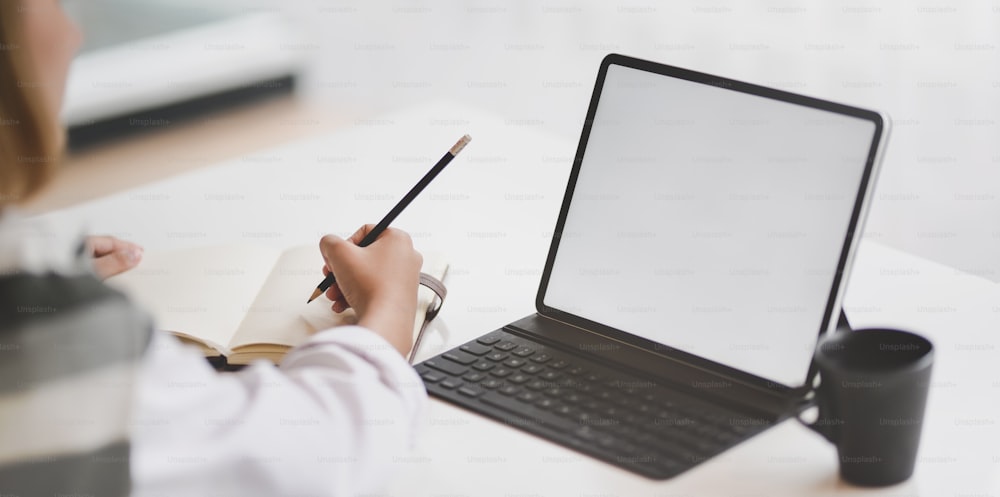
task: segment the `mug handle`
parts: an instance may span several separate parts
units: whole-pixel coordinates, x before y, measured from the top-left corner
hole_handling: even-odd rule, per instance
[[[837,443],[831,423],[823,423],[824,415],[822,408],[817,401],[816,390],[810,390],[798,405],[794,416],[797,421],[802,425],[821,435],[830,442],[835,444]],[[818,414],[816,420],[810,423],[802,419],[803,412],[813,408],[818,409]]]

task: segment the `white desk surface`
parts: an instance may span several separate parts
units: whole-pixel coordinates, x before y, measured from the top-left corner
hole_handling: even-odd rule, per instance
[[[237,242],[283,246],[314,242],[324,233],[348,234],[363,222],[376,222],[459,136],[470,132],[474,141],[394,224],[410,232],[419,250],[443,250],[450,255],[449,298],[417,359],[427,357],[532,313],[535,293],[577,143],[545,136],[530,121],[509,120],[441,101],[382,118],[356,121],[351,129],[245,156],[208,168],[48,215],[61,226],[82,222],[92,233],[109,233],[158,249]],[[393,459],[398,471],[386,489],[386,496],[576,496],[795,496],[864,493],[899,496],[995,496],[1000,494],[1000,351],[1000,287],[987,281],[867,240],[861,244],[845,303],[853,326],[893,326],[920,332],[934,340],[937,355],[917,471],[907,483],[870,491],[847,485],[838,479],[835,448],[794,421],[786,422],[670,481],[651,481],[434,399],[418,444],[410,455]]]

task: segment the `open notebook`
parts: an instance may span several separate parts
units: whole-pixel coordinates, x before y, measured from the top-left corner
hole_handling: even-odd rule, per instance
[[[317,331],[357,322],[353,309],[337,315],[331,309],[332,304],[324,295],[307,305],[306,299],[322,278],[323,260],[317,246],[309,245],[284,250],[250,245],[230,245],[157,252],[147,250],[139,267],[108,280],[108,284],[122,290],[153,314],[157,327],[201,348],[207,357],[224,356],[229,365],[245,365],[256,359],[266,359],[278,364],[289,349],[305,341]],[[418,295],[418,309],[414,324],[415,340],[427,317],[429,308],[437,305],[435,292],[421,285]],[[448,267],[441,254],[424,253],[423,272],[439,280],[443,279]]]

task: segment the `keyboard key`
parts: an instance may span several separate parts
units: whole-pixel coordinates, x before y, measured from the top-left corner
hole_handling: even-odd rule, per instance
[[[575,411],[573,407],[566,405],[560,405],[553,410],[556,414],[564,416],[571,416],[575,414]]]
[[[536,379],[526,384],[526,387],[533,390],[542,390],[550,386],[545,382],[541,380]]]
[[[605,434],[599,434],[595,440],[600,446],[607,448],[614,448],[618,441],[614,436]]]
[[[492,345],[500,341],[502,339],[496,334],[492,334],[492,333],[479,338],[479,339],[475,340],[479,343],[486,345]]]
[[[726,446],[733,444],[738,438],[736,435],[728,431],[720,430],[711,435],[713,439],[721,445]]]
[[[546,398],[542,398],[536,402],[535,405],[546,410],[550,410],[556,405],[556,401]]]
[[[517,373],[508,377],[507,380],[513,383],[518,384],[524,383],[530,380],[532,378],[529,376],[521,373]]]
[[[470,372],[462,377],[465,381],[474,383],[481,380],[486,377],[482,374],[477,372]]]
[[[494,348],[505,352],[517,348],[517,346],[515,343],[508,341],[504,341],[494,345]]]
[[[531,357],[531,360],[540,363],[544,363],[552,359],[552,358],[549,354],[543,353],[541,353]]]
[[[557,360],[548,365],[550,368],[557,369],[562,369],[567,367],[571,364],[570,363],[564,360]]]
[[[495,364],[487,361],[480,361],[471,366],[475,369],[481,371],[488,371],[492,369],[496,366]]]
[[[503,362],[503,364],[511,368],[517,368],[525,364],[525,360],[516,358],[510,358]]]
[[[446,377],[439,373],[432,371],[425,371],[421,376],[425,382],[434,383],[442,380]]]
[[[485,358],[497,362],[502,361],[508,357],[508,354],[501,352],[496,351],[485,355]]]
[[[529,364],[522,368],[521,367],[521,371],[528,374],[535,374],[544,369],[544,367],[537,364]]]
[[[676,422],[679,417],[677,413],[671,410],[663,409],[659,409],[654,413],[654,417],[659,419],[661,423],[667,424],[668,422],[672,424],[676,424]]]
[[[500,377],[505,377],[513,373],[513,371],[509,369],[502,367],[498,367],[490,372],[491,374]]]
[[[430,359],[423,362],[422,364],[454,376],[459,376],[465,373],[467,369],[459,364],[449,361],[434,359]]]
[[[520,347],[515,350],[511,353],[520,357],[527,357],[534,354],[534,350],[528,347]]]
[[[464,395],[471,397],[476,397],[484,393],[484,390],[471,386],[464,386],[457,391]]]
[[[479,383],[480,387],[491,389],[497,388],[505,384],[501,381],[494,378],[489,378]]]
[[[706,412],[704,418],[708,422],[715,425],[722,426],[726,426],[730,425],[731,417],[725,414],[718,412]]]
[[[627,456],[635,456],[639,453],[641,449],[637,446],[628,442],[620,442],[620,445],[618,447],[618,451],[623,453]]]
[[[469,365],[477,361],[478,359],[476,356],[462,352],[458,351],[451,351],[453,352],[448,352],[442,355],[443,358],[456,362],[463,365]]]
[[[532,402],[540,398],[538,394],[526,391],[525,391],[515,396],[516,399],[526,402]]]
[[[463,383],[459,380],[454,378],[450,378],[441,382],[440,385],[446,388],[452,389],[462,385]]]
[[[579,376],[585,374],[588,370],[580,366],[575,366],[577,367],[573,367],[568,370],[569,373],[575,376]],[[553,367],[555,366],[551,366],[549,367]]]
[[[480,356],[489,352],[493,350],[491,347],[477,343],[468,343],[460,347],[460,350],[464,351],[468,353]]]
[[[584,440],[596,440],[598,434],[593,429],[588,426],[581,426],[574,431],[573,434],[578,437]]]
[[[501,394],[508,395],[514,395],[520,392],[520,388],[516,386],[512,385],[505,385],[498,390]]]
[[[554,371],[546,371],[540,375],[539,376],[543,379],[551,381],[558,379],[561,375],[558,373]]]

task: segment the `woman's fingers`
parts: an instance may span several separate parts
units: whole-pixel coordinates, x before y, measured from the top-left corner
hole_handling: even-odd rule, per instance
[[[374,229],[375,225],[373,224],[366,224],[360,228],[348,239],[356,245],[359,245],[366,235]]]
[[[138,265],[141,260],[143,251],[141,247],[133,243],[106,236],[94,236],[87,239],[87,244],[93,260],[95,272],[99,278],[105,279],[133,268]]]
[[[336,313],[341,313],[348,309],[350,306],[346,304],[345,300],[341,299],[334,302],[331,308]]]

